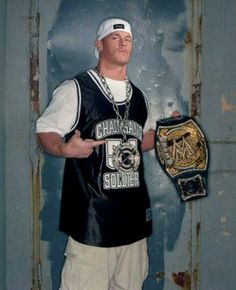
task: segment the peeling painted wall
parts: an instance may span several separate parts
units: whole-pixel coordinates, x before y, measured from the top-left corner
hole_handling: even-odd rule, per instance
[[[145,154],[146,177],[148,181],[154,216],[154,233],[149,239],[150,270],[144,289],[152,290],[233,290],[236,283],[235,261],[236,257],[235,177],[236,171],[236,118],[236,87],[235,52],[236,42],[235,25],[236,5],[234,1],[184,0],[165,1],[161,0],[130,0],[64,1],[54,0],[41,2],[24,0],[18,3],[13,0],[0,2],[0,61],[0,111],[1,133],[0,146],[1,150],[0,175],[0,234],[6,238],[0,241],[1,270],[0,283],[1,290],[29,289],[36,290],[56,290],[59,283],[66,237],[57,231],[63,160],[44,154],[40,156],[33,137],[33,123],[39,112],[43,110],[50,99],[53,88],[64,79],[73,76],[79,71],[96,65],[93,48],[96,28],[101,19],[113,15],[114,11],[120,11],[116,16],[128,18],[134,25],[135,40],[133,57],[129,67],[129,74],[132,81],[147,92],[151,107],[151,116],[148,124],[154,127],[156,119],[167,116],[177,108],[181,113],[189,113],[195,116],[208,137],[210,147],[209,196],[203,200],[182,203],[169,179],[164,175],[157,163],[153,152]]]
[[[236,284],[235,266],[236,254],[236,214],[235,216],[236,202],[235,196],[236,188],[235,178],[236,170],[236,115],[235,111],[236,101],[235,95],[236,89],[236,72],[235,68],[236,58],[236,40],[235,25],[236,5],[235,1],[223,1],[215,0],[213,10],[210,1],[204,1],[203,12],[203,30],[202,79],[201,121],[209,136],[211,153],[210,182],[210,198],[205,201],[201,206],[202,225],[201,230],[201,257],[199,266],[201,273],[201,285],[202,289],[216,290],[234,289]]]

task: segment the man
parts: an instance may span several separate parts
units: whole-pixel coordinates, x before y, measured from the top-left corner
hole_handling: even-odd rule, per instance
[[[147,273],[147,258],[146,239],[151,233],[151,216],[149,199],[144,178],[143,169],[142,152],[153,148],[154,131],[150,130],[143,134],[143,130],[147,117],[146,101],[141,91],[128,80],[126,72],[132,49],[132,33],[130,24],[125,20],[112,18],[104,21],[99,27],[97,35],[95,54],[99,58],[97,67],[81,73],[74,79],[65,81],[54,91],[52,100],[49,106],[38,120],[36,130],[39,143],[45,151],[56,156],[66,157],[62,192],[60,222],[60,230],[64,231],[69,237],[66,252],[66,259],[62,273],[61,290],[116,290],[120,289],[133,290],[140,290]]]

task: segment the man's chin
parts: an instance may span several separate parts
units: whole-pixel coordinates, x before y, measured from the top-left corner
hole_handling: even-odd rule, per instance
[[[121,65],[127,65],[129,61],[129,58],[120,58],[116,60],[118,61],[117,62]]]

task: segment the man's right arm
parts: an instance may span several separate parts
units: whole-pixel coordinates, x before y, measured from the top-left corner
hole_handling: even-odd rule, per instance
[[[85,158],[89,157],[92,153],[95,147],[100,146],[106,142],[102,140],[98,141],[90,139],[82,139],[78,130],[75,130],[75,133],[67,143],[65,143],[63,138],[57,133],[53,132],[49,132],[37,133],[37,140],[40,147],[48,153],[55,156],[69,158]]]
[[[64,81],[53,93],[53,97],[49,105],[44,112],[39,118],[36,123],[36,134],[38,143],[43,150],[52,155],[60,157],[71,158],[87,158],[92,152],[95,147],[105,143],[105,141],[97,141],[89,139],[82,139],[79,130],[75,130],[73,135],[67,143],[65,142],[63,137],[73,129],[71,125],[75,124],[77,115],[78,99],[75,81]]]

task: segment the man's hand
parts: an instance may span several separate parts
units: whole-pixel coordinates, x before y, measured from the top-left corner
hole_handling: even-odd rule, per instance
[[[171,117],[179,117],[181,115],[180,112],[176,111],[173,111],[171,115]]]
[[[75,133],[68,142],[64,144],[64,156],[66,157],[81,158],[85,158],[89,157],[92,153],[95,147],[99,146],[105,143],[107,141],[101,140],[102,141],[97,141],[90,139],[83,139],[81,138],[81,134],[79,130],[75,130]]]
[[[107,142],[104,140],[97,141],[89,139],[83,139],[82,140],[80,131],[76,130],[75,129],[75,133],[67,143],[64,142],[60,135],[54,132],[38,133],[37,136],[38,142],[41,148],[45,150],[46,152],[55,156],[57,156],[69,158],[85,158],[89,157],[92,153],[95,147],[99,146]]]

